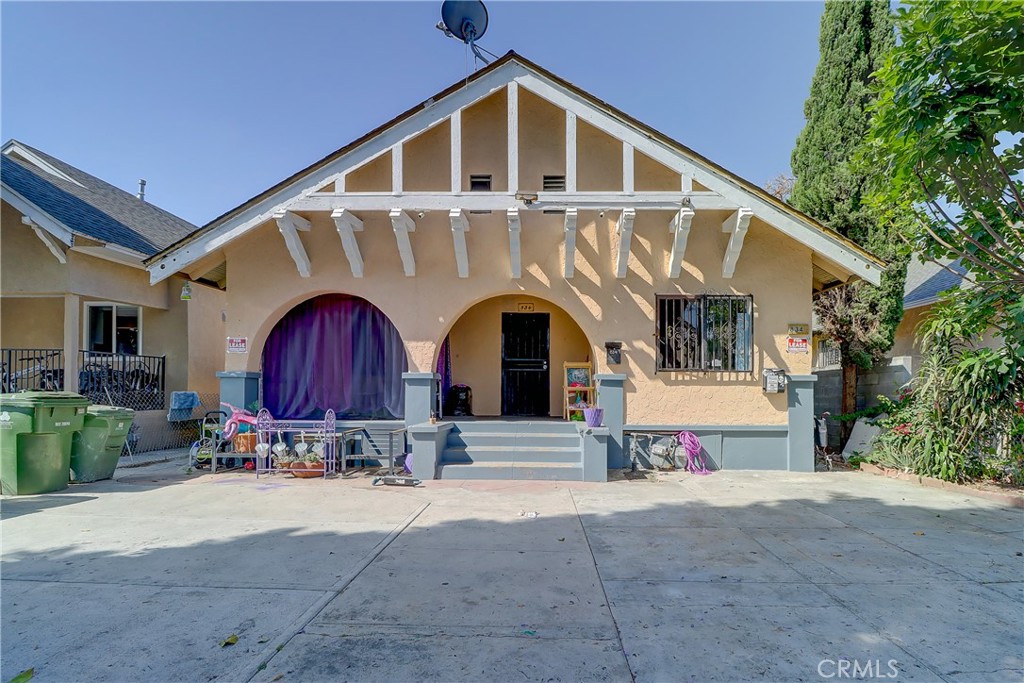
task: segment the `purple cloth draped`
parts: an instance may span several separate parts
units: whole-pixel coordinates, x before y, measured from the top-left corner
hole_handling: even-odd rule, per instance
[[[327,409],[333,409],[339,417],[391,419],[404,417],[404,386],[402,375],[408,367],[404,345],[396,328],[382,312],[364,299],[340,294],[329,294],[316,297],[300,304],[287,313],[276,325],[269,336],[263,351],[263,381],[264,403],[272,415],[280,419],[322,419]]]
[[[442,397],[446,397],[449,390],[453,385],[449,337],[446,336],[440,348],[437,364],[435,371],[440,377],[440,389]]]

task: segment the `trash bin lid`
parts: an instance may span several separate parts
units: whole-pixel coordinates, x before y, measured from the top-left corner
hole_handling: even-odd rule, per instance
[[[90,400],[82,395],[72,392],[28,391],[18,393],[0,394],[0,406],[27,407],[31,408],[40,407],[85,407],[90,404]]]
[[[133,419],[135,411],[133,409],[106,405],[94,405],[87,407],[87,414],[99,417],[115,419]]]

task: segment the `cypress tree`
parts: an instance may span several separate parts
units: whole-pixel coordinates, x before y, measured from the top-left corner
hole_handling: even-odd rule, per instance
[[[823,331],[840,345],[843,369],[843,412],[853,412],[856,399],[856,367],[868,368],[891,348],[896,328],[903,315],[902,302],[906,259],[898,254],[894,227],[864,203],[875,179],[871,169],[856,161],[869,128],[874,91],[872,74],[883,65],[887,54],[895,44],[894,21],[888,0],[826,0],[819,35],[820,57],[804,108],[806,123],[796,142],[791,164],[796,179],[789,203],[846,237],[890,261],[879,288],[858,281],[844,291],[827,292],[818,296],[814,307]]]

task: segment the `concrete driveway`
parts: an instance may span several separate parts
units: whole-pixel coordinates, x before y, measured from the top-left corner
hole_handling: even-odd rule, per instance
[[[369,480],[294,480],[237,473],[186,475],[177,463],[119,472],[119,480],[79,486],[57,494],[3,499],[2,680],[34,666],[36,681],[519,681],[721,681],[776,680],[1020,681],[1024,675],[1024,513],[973,498],[859,473],[810,474],[723,472],[706,477],[666,474],[657,480],[587,484],[544,482],[429,482],[416,490],[370,486]],[[238,644],[220,646],[233,633]]]

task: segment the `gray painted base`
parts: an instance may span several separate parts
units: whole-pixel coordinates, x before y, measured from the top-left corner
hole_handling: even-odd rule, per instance
[[[630,467],[629,457],[633,440],[631,432],[675,434],[684,430],[693,432],[700,439],[705,460],[709,469],[787,470],[788,452],[788,426],[782,425],[746,426],[627,425],[624,440],[625,461],[621,467]],[[637,446],[642,449],[646,444],[646,439],[640,439]],[[644,464],[645,453],[639,454],[640,465]]]

